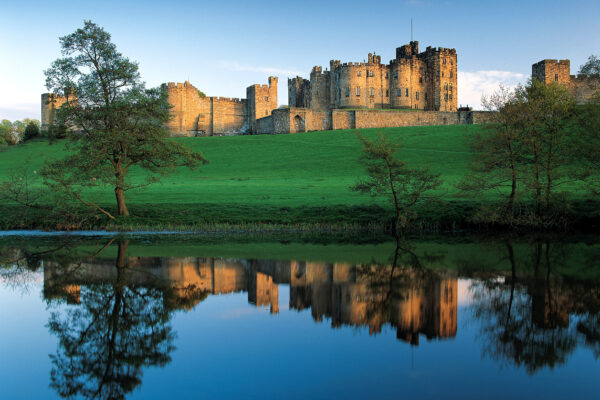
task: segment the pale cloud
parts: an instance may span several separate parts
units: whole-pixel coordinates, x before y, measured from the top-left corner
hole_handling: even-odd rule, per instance
[[[264,74],[277,75],[294,76],[301,75],[300,71],[293,69],[280,68],[274,67],[256,66],[241,64],[237,62],[225,61],[220,61],[219,64],[222,68],[232,71],[255,72],[263,73]]]
[[[481,108],[481,97],[484,95],[488,96],[498,89],[500,85],[510,89],[515,87],[520,83],[524,83],[528,76],[524,74],[508,71],[486,70],[472,72],[458,71],[458,101],[460,105],[472,107],[476,110]]]

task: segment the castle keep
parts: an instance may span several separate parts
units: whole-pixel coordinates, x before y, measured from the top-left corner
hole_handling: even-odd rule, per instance
[[[367,62],[359,63],[342,63],[338,60],[330,60],[330,70],[323,72],[321,66],[314,66],[308,80],[298,77],[288,80],[289,107],[308,108],[315,111],[326,111],[336,109],[352,109],[356,108],[375,109],[387,108],[402,109],[416,109],[432,111],[457,111],[457,55],[455,49],[436,48],[428,47],[425,52],[419,53],[418,42],[414,41],[396,49],[396,58],[387,64],[381,64],[381,57],[374,54],[368,54]]]

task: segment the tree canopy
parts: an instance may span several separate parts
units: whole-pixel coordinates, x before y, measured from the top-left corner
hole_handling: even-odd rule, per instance
[[[135,187],[127,178],[131,168],[141,168],[149,172],[148,184],[157,180],[160,176],[180,166],[194,167],[207,162],[203,155],[169,139],[165,124],[171,117],[167,94],[160,88],[147,89],[141,80],[137,65],[117,51],[109,33],[91,21],[85,21],[83,27],[70,34],[60,38],[63,58],[56,59],[45,73],[47,88],[54,93],[65,97],[65,103],[56,111],[57,124],[70,127],[71,150],[69,156],[47,165],[43,173],[47,183],[54,189],[67,192],[82,202],[99,210],[110,218],[114,218],[112,214],[90,200],[85,201],[83,187],[99,185],[109,185],[114,189],[119,215],[126,216],[130,214],[125,201],[125,192]]]

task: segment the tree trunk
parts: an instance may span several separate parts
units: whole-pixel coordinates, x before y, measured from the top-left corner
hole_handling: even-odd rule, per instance
[[[115,187],[115,192],[118,209],[118,214],[122,216],[129,216],[129,212],[126,205],[124,193],[123,188],[119,186]]]
[[[512,222],[514,214],[514,204],[516,195],[517,183],[517,176],[515,156],[513,150],[512,145],[509,141],[510,162],[511,174],[511,191],[509,199],[508,212]]]

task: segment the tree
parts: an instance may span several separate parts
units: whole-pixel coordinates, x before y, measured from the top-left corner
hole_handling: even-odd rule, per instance
[[[57,125],[71,127],[70,155],[61,160],[47,164],[43,172],[47,184],[55,190],[65,191],[83,203],[96,209],[112,219],[114,215],[91,200],[85,200],[83,189],[90,186],[110,185],[114,190],[119,216],[129,215],[125,197],[125,191],[155,182],[159,177],[179,166],[195,167],[208,161],[202,155],[176,142],[169,140],[165,124],[171,116],[166,92],[159,88],[146,89],[140,78],[137,63],[131,61],[118,52],[107,31],[90,21],[85,21],[83,27],[71,34],[60,38],[63,57],[54,61],[49,69],[45,71],[47,88],[54,93],[65,97],[65,103],[56,111]],[[129,181],[128,175],[132,167],[144,169],[149,175],[148,181],[136,186]]]
[[[554,83],[547,85],[534,79],[527,86],[519,86],[516,92],[517,102],[522,105],[518,109],[522,119],[520,128],[523,133],[525,148],[523,161],[528,177],[526,183],[534,198],[536,215],[541,216],[543,210],[547,217],[551,209],[553,197],[556,193],[556,189],[568,181],[568,169],[573,160],[573,153],[571,149],[573,131],[572,127],[575,103],[565,86]]]
[[[600,194],[600,92],[598,92],[585,104],[578,110],[576,123],[577,129],[573,145],[574,157],[578,162],[578,167],[574,172],[576,178],[583,180],[587,182],[589,191],[594,195]]]
[[[4,144],[13,145],[18,143],[18,136],[16,133],[15,127],[11,121],[5,119],[0,122],[0,145]]]
[[[394,234],[407,227],[410,220],[417,215],[413,207],[427,198],[427,193],[440,187],[442,182],[438,174],[431,173],[428,169],[412,169],[407,167],[407,163],[397,158],[397,153],[400,149],[399,143],[390,140],[380,132],[376,140],[370,141],[359,134],[357,135],[363,147],[363,153],[360,159],[367,171],[368,177],[359,181],[349,189],[373,196],[383,195],[389,198],[394,206],[395,214],[392,224]]]
[[[518,183],[521,178],[521,173],[519,165],[522,149],[522,132],[518,129],[519,123],[519,105],[516,100],[514,91],[500,86],[499,90],[495,92],[489,97],[482,97],[482,103],[485,109],[492,112],[492,122],[483,132],[475,136],[471,143],[471,149],[474,155],[470,165],[471,173],[467,174],[458,186],[463,190],[472,193],[480,193],[485,191],[494,190],[503,195],[508,190],[508,199],[505,208],[505,215],[512,221],[517,193]]]
[[[164,291],[160,287],[151,285],[141,286],[130,282],[129,260],[126,254],[128,241],[118,243],[118,252],[115,264],[115,277],[108,282],[87,284],[83,289],[80,298],[81,304],[75,308],[57,307],[51,314],[48,324],[48,330],[60,340],[56,354],[50,356],[52,365],[50,386],[63,398],[122,399],[142,383],[143,369],[150,366],[163,366],[170,363],[174,337],[170,323],[172,314],[165,304]],[[63,280],[52,281],[53,286],[72,282],[78,283],[76,265],[70,264],[71,269],[66,265],[59,275]]]
[[[590,77],[594,76],[596,77],[600,77],[600,58],[594,55],[591,55],[586,63],[580,66],[579,74],[584,75]]]
[[[26,141],[36,137],[40,135],[39,121],[33,120],[29,120],[26,125],[25,129],[23,133],[23,140]]]

